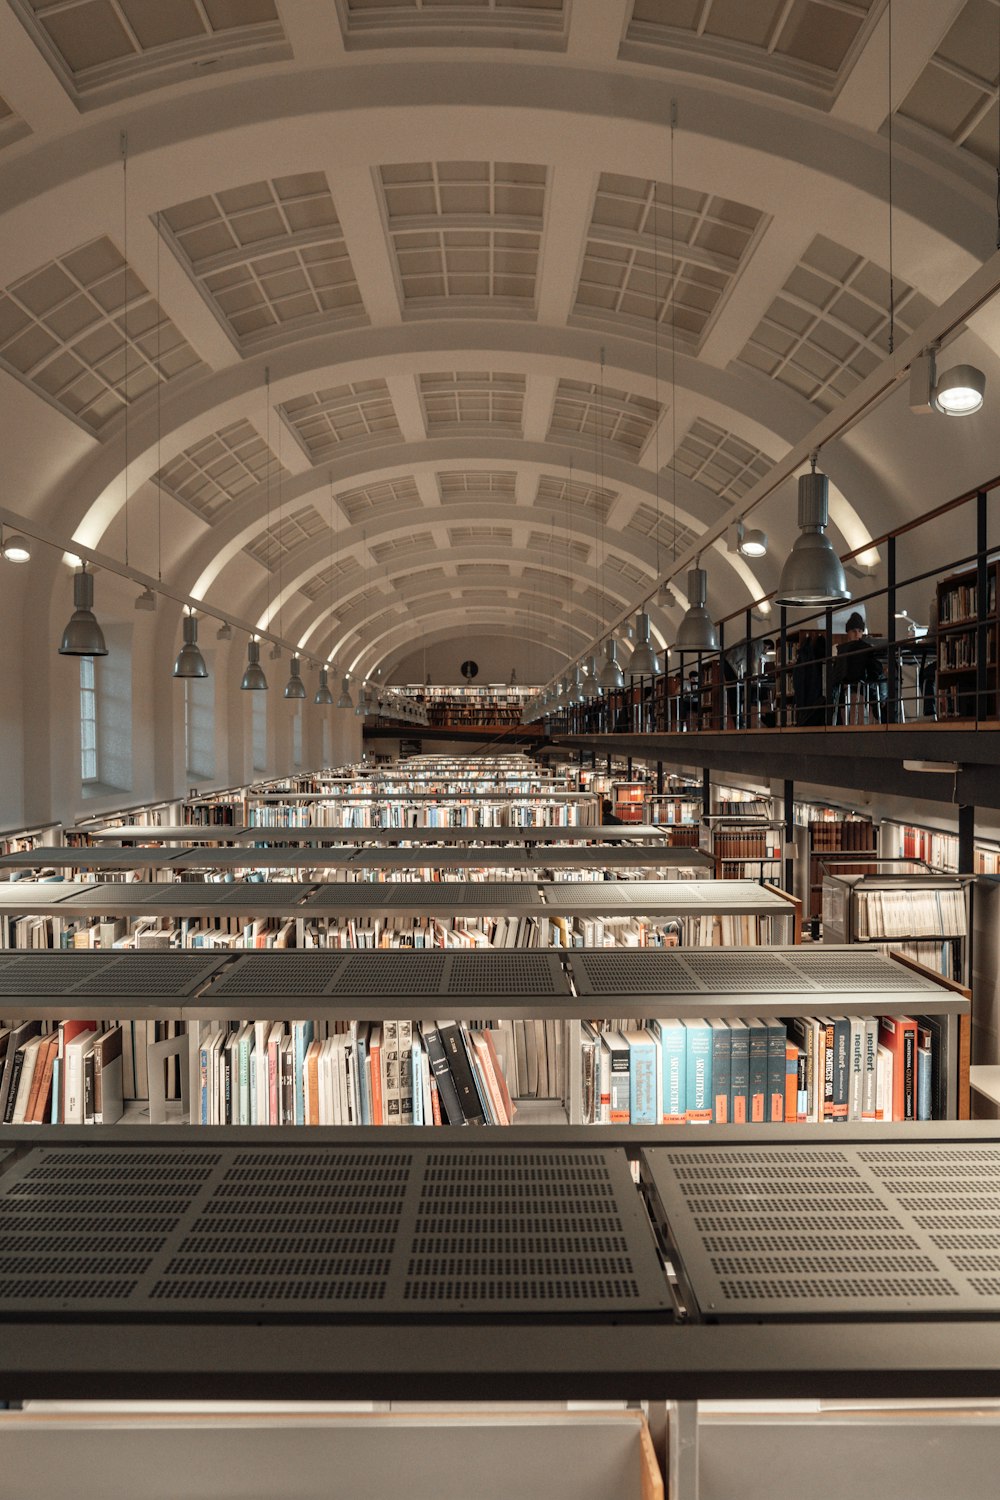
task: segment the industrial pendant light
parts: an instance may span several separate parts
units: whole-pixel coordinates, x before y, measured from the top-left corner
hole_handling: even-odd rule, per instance
[[[300,661],[297,655],[293,655],[290,660],[290,667],[289,678],[284,690],[284,698],[289,699],[304,699],[306,695],[306,689],[300,675]]]
[[[354,706],[350,691],[349,677],[345,675],[342,680],[341,692],[336,704],[337,709],[353,709]]]
[[[639,611],[635,618],[635,634],[636,644],[629,665],[630,675],[653,675],[659,672],[660,664],[650,642],[650,618],[647,612]]]
[[[328,685],[327,668],[322,666],[319,670],[319,685],[313,700],[316,705],[323,706],[332,706],[334,702],[333,695]]]
[[[74,611],[64,631],[58,650],[61,655],[103,657],[109,653],[103,633],[93,613],[94,580],[83,562],[80,569],[74,576]]]
[[[679,625],[676,638],[676,647],[680,651],[714,652],[719,650],[718,635],[713,621],[706,608],[707,592],[707,574],[699,565],[687,571],[689,606]]]
[[[183,634],[183,644],[175,662],[173,673],[174,678],[195,679],[203,679],[208,677],[208,669],[201,651],[197,643],[197,617],[192,613],[184,616],[182,624]]]
[[[248,643],[247,651],[248,663],[241,682],[241,691],[264,691],[268,689],[267,681],[263,670],[260,664],[260,653],[259,642],[253,637]]]
[[[816,471],[816,455],[812,454],[812,472],[800,476],[798,482],[798,522],[800,532],[782,568],[776,596],[778,604],[808,606],[842,604],[851,598],[842,564],[825,532],[829,521],[828,476]]]
[[[614,639],[608,639],[605,644],[605,663],[600,673],[598,680],[600,688],[605,692],[610,691],[624,687],[624,678],[622,670],[617,658],[618,644]]]

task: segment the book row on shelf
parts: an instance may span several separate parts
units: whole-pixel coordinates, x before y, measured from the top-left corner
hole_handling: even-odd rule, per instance
[[[855,904],[856,938],[863,941],[907,939],[939,934],[943,937],[965,937],[968,931],[966,894],[962,888],[944,889],[922,889],[911,885],[905,889],[855,889],[852,898]]]
[[[511,1125],[520,1100],[563,1096],[567,1046],[580,1046],[580,1118],[583,1124],[667,1125],[892,1122],[931,1120],[945,1116],[940,1017],[874,1016],[656,1020],[617,1025],[610,1021],[582,1022],[577,1029],[557,1020],[458,1021],[444,1020],[195,1022],[187,1040],[193,1061],[191,1122],[202,1125]],[[0,1119],[6,1124],[113,1124],[122,1118],[127,1100],[147,1097],[147,1048],[171,1022],[64,1021],[53,1027],[36,1019],[0,1029]],[[178,1078],[168,1080],[167,1097],[178,1097]]]
[[[938,587],[938,625],[957,624],[976,620],[978,605],[978,593],[975,569],[966,573],[942,580]],[[997,600],[997,572],[995,563],[989,570],[986,615],[995,615]]]

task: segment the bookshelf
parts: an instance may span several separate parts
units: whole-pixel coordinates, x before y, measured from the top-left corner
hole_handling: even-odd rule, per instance
[[[647,801],[651,785],[647,780],[612,781],[611,799],[614,813],[625,823],[644,823],[646,819]]]
[[[0,855],[4,856],[34,850],[43,846],[62,845],[62,826],[55,822],[28,828],[18,828],[0,832]]]
[[[774,881],[780,878],[783,854],[783,825],[749,811],[745,814],[712,814],[700,820],[700,848],[715,859],[719,879],[754,879]],[[746,804],[751,809],[764,804]]]
[[[976,569],[968,569],[940,580],[938,584],[937,689],[939,719],[960,718],[994,718],[997,713],[997,650],[998,628],[997,592],[998,562],[989,562],[986,569],[987,597],[980,610]],[[986,651],[980,675],[979,650]]]
[[[805,804],[803,821],[799,823],[800,810],[796,807],[796,820],[801,831],[796,835],[796,846],[799,886],[796,890],[803,902],[803,910],[809,919],[821,918],[822,914],[823,882],[825,870],[836,868],[835,856],[839,854],[854,854],[877,853],[877,830],[871,819],[863,816],[827,810],[817,817],[815,808]],[[846,862],[858,866],[855,859]]]
[[[944,975],[961,983],[968,983],[969,896],[972,878],[913,870],[900,872],[887,868],[888,862],[880,860],[878,870],[866,873],[827,873],[823,878],[822,907],[824,943],[883,943]]]

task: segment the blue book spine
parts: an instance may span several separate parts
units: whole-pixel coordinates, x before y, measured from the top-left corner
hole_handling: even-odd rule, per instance
[[[917,1121],[933,1120],[932,1062],[933,1057],[930,1034],[922,1029],[918,1033],[919,1044],[917,1051]]]
[[[60,1118],[61,1086],[61,1060],[57,1057],[53,1060],[52,1081],[52,1093],[50,1123],[55,1124],[61,1123]]]
[[[787,1033],[784,1025],[780,1022],[769,1021],[767,1027],[767,1120],[772,1123],[783,1123],[786,1088],[786,1049]]]
[[[685,1021],[686,1045],[686,1116],[688,1123],[712,1123],[712,1064],[713,1036],[711,1026],[704,1020]]]
[[[748,1118],[751,1123],[764,1123],[768,1120],[767,1098],[768,1076],[768,1030],[765,1022],[752,1018],[748,1021],[749,1033],[749,1111]]]
[[[681,1124],[686,1122],[686,1029],[679,1020],[666,1020],[655,1023],[660,1042],[662,1074],[662,1111],[661,1122],[667,1124]]]
[[[632,1124],[656,1124],[656,1045],[649,1033],[643,1030],[625,1032],[630,1051],[629,1089],[630,1119]]]
[[[293,1023],[294,1067],[293,1082],[294,1124],[301,1125],[305,1123],[305,1091],[304,1062],[305,1056],[314,1034],[314,1024],[311,1020]]]
[[[732,1040],[730,1028],[725,1021],[715,1021],[712,1025],[713,1046],[712,1061],[712,1085],[713,1123],[724,1124],[730,1123],[729,1107],[731,1084],[731,1071]]]
[[[749,1118],[749,1029],[743,1021],[735,1021],[730,1025],[731,1043],[731,1073],[729,1121],[734,1124],[746,1124]]]

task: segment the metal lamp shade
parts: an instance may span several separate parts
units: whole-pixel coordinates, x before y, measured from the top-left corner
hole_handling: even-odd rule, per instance
[[[93,613],[93,575],[84,570],[74,574],[74,611],[64,631],[58,650],[59,654],[75,656],[88,656],[103,657],[109,653],[103,633]]]
[[[786,605],[811,606],[841,604],[850,600],[851,596],[842,564],[825,532],[829,520],[828,501],[828,477],[824,474],[813,472],[799,477],[798,502],[798,523],[801,531],[783,566],[776,595],[777,602]]]
[[[688,585],[689,607],[679,625],[676,638],[676,650],[687,652],[715,652],[720,648],[715,625],[706,607],[707,591],[707,576],[704,569],[699,567],[688,570]]]
[[[940,376],[936,383],[933,395],[933,403],[938,411],[950,416],[958,416],[972,414],[980,410],[983,404],[985,389],[985,374],[972,365],[962,364],[954,367]]]
[[[635,676],[657,674],[660,669],[659,661],[652,647],[650,639],[650,621],[648,613],[642,611],[637,613],[635,621],[635,629],[636,645],[629,663],[629,673]]]
[[[624,687],[624,678],[622,670],[617,658],[618,643],[613,640],[608,640],[605,647],[606,659],[598,679],[599,684],[603,692],[610,691]]]
[[[259,642],[255,640],[250,640],[247,649],[248,663],[241,682],[241,691],[264,691],[268,689],[267,681],[259,659]]]
[[[332,706],[334,701],[331,690],[328,685],[327,668],[320,668],[319,675],[319,683],[317,691],[314,697],[314,704],[321,706]]]
[[[341,692],[336,704],[337,709],[354,709],[353,700],[350,693],[349,679],[346,675],[342,681]]]
[[[208,677],[208,669],[197,642],[197,618],[193,615],[188,615],[183,618],[182,626],[183,632],[183,645],[176,659],[173,671],[174,678],[192,678],[203,679]]]
[[[290,660],[290,675],[284,690],[284,698],[289,699],[304,699],[306,695],[306,689],[300,674],[300,662],[298,656],[293,656]]]

